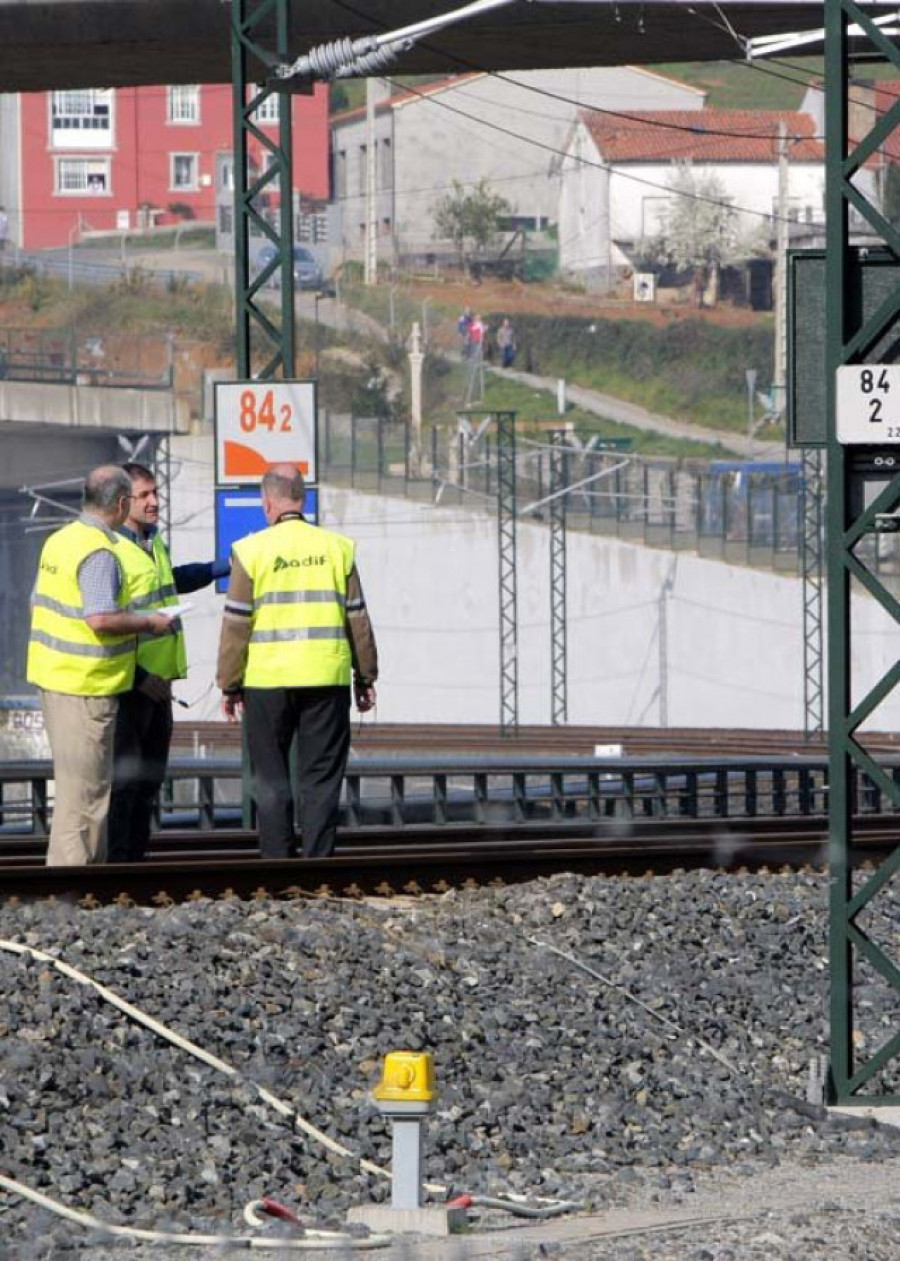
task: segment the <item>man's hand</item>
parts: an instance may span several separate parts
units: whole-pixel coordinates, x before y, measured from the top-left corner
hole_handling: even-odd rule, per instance
[[[239,691],[237,692],[224,693],[222,697],[222,710],[227,721],[231,723],[241,722],[243,710],[243,693]]]
[[[166,702],[171,704],[171,685],[170,681],[151,673],[146,675],[136,686],[136,690],[146,695],[153,700],[160,703]]]
[[[147,614],[146,618],[148,625],[146,632],[157,636],[167,634],[176,629],[175,622],[177,620],[158,612]]]
[[[369,712],[376,705],[376,690],[373,684],[365,682],[359,679],[355,679],[353,685],[354,698],[357,710],[361,713]]]

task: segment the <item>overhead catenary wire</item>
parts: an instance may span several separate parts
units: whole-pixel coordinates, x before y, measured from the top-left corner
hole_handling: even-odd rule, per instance
[[[778,222],[777,217],[766,211],[759,211],[749,207],[743,207],[728,201],[685,190],[673,189],[666,185],[659,185],[619,170],[614,170],[608,164],[598,163],[580,157],[576,159],[582,164],[594,167],[633,181],[657,188],[671,196],[684,197],[720,206],[726,206],[741,213],[761,218],[768,222]],[[463,116],[508,135],[536,145],[562,156],[566,156],[563,151],[555,149],[533,138],[492,123],[488,120],[464,114]],[[423,92],[409,85],[400,85],[389,77],[387,81],[400,88],[405,92],[420,96],[448,109],[454,109],[445,102],[438,101],[433,93]],[[448,57],[447,59],[473,73],[490,74],[494,77],[502,79],[507,77],[495,72],[490,72],[458,56]],[[338,7],[362,20],[373,22],[372,18],[344,0],[334,0]],[[730,23],[724,28],[721,22],[711,23],[721,29],[727,29],[743,52],[743,45]],[[536,86],[519,83],[519,86],[526,86],[530,90],[553,97],[556,95]],[[749,63],[750,67],[764,73],[769,73],[769,67],[763,67],[754,62]],[[737,137],[754,138],[747,133],[709,132],[706,134],[733,134]],[[603,111],[628,118],[629,114],[619,111]],[[815,135],[801,138],[822,141],[822,137]],[[738,61],[734,58],[734,64],[748,64],[745,59]],[[692,16],[701,17],[699,13],[693,10],[689,10]],[[778,138],[767,133],[761,138]],[[581,106],[580,102],[570,101],[569,103]],[[690,127],[685,126],[682,130],[691,131]],[[560,95],[557,99],[568,100]],[[791,78],[789,82],[798,82]],[[783,78],[787,76],[775,76]]]

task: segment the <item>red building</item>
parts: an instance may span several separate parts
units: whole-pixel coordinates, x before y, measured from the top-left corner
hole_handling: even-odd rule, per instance
[[[125,230],[197,220],[213,223],[216,211],[216,182],[231,178],[232,125],[232,90],[229,84],[46,92],[0,97],[0,203],[7,215],[9,240],[28,250],[65,245],[91,231]],[[301,196],[316,200],[328,198],[328,92],[320,85],[312,96],[289,96],[293,108],[294,184]],[[277,139],[279,97],[272,95],[262,105],[256,120],[264,131]],[[251,159],[260,161],[258,143],[251,140]]]

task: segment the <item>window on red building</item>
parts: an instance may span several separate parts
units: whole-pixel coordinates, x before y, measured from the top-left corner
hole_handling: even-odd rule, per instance
[[[56,158],[55,169],[55,192],[59,195],[108,195],[110,191],[110,170],[109,161],[103,158]]]
[[[51,93],[51,142],[54,147],[109,147],[112,143],[112,90],[77,90],[56,91]]]
[[[198,85],[181,85],[169,87],[167,91],[167,119],[170,124],[197,124],[200,120],[200,90]]]
[[[196,190],[199,182],[198,175],[199,160],[196,153],[184,154],[171,154],[171,171],[170,186],[171,190]]]
[[[253,112],[252,118],[255,123],[277,123],[280,119],[280,96],[276,91],[260,102]]]

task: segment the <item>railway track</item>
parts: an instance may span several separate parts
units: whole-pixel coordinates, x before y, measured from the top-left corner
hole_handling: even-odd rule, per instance
[[[353,746],[358,754],[376,754],[380,752],[534,754],[593,756],[598,747],[621,748],[623,757],[663,755],[725,756],[790,754],[821,755],[827,751],[827,738],[821,735],[808,740],[802,731],[753,729],[666,728],[549,726],[521,726],[515,735],[500,737],[496,726],[440,724],[382,724],[365,722],[354,729]],[[223,722],[176,723],[172,749],[185,754],[202,747],[221,753],[241,750],[241,727]],[[900,751],[900,733],[868,733],[861,741],[869,750]]]
[[[581,823],[504,827],[450,827],[439,830],[371,828],[340,839],[335,854],[327,859],[266,860],[258,856],[255,833],[240,830],[159,834],[145,864],[49,869],[43,863],[43,843],[26,838],[4,849],[0,862],[0,898],[68,897],[99,904],[116,901],[156,904],[198,897],[271,895],[281,897],[327,895],[351,897],[442,892],[454,887],[514,883],[567,871],[585,874],[642,875],[703,866],[726,870],[792,867],[823,864],[827,835],[822,819],[784,818],[727,823],[720,820],[643,820],[627,828]],[[877,861],[896,846],[896,820],[869,816],[860,820],[856,862]]]

